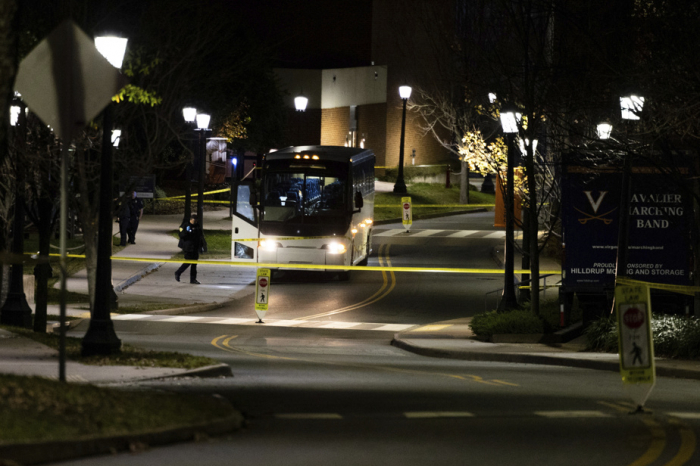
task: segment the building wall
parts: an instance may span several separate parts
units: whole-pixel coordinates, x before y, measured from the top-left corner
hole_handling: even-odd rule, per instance
[[[373,150],[378,159],[384,159],[386,148],[386,103],[359,105],[356,110],[357,129],[356,134],[356,146],[360,148],[360,141],[364,138],[364,147]],[[350,107],[338,107],[322,110],[321,139],[321,145],[345,145],[349,130],[350,112]]]

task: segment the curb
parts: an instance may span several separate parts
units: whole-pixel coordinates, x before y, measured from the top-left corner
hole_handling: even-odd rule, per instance
[[[617,372],[620,370],[619,362],[559,357],[528,353],[490,353],[479,351],[470,351],[446,350],[417,346],[395,336],[392,340],[391,345],[400,349],[423,356],[439,358],[486,362],[500,362],[557,366],[569,367]],[[700,380],[700,371],[659,366],[657,362],[656,371],[657,376]]]
[[[130,277],[126,280],[114,287],[114,292],[121,292],[127,288],[131,285],[137,282],[147,275],[161,267],[165,263],[152,263],[140,271],[136,274]]]
[[[193,313],[205,312],[218,309],[227,305],[232,304],[237,300],[230,300],[216,303],[198,304],[176,308],[159,310],[144,312],[144,314],[155,315],[181,315]]]
[[[189,370],[179,373],[162,376],[143,379],[139,379],[136,381],[154,380],[187,377],[209,378],[220,377],[234,377],[231,367],[228,364],[222,363]]]
[[[117,451],[138,450],[146,446],[153,446],[170,444],[180,442],[196,441],[204,436],[217,436],[232,432],[241,428],[244,421],[242,414],[237,411],[232,415],[226,418],[204,423],[130,435],[130,434],[108,437],[103,437],[75,440],[15,444],[0,446],[0,459],[14,461],[23,465],[29,465],[60,461],[101,454],[116,453]]]

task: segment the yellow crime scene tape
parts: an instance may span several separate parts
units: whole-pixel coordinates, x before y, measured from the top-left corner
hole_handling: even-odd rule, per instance
[[[694,296],[696,292],[700,292],[700,287],[696,286],[671,285],[667,284],[661,284],[625,278],[618,278],[615,284],[624,285],[645,285],[651,288],[664,290],[687,295]]]
[[[187,196],[184,195],[180,195],[182,196],[178,196],[159,198],[155,198],[155,200],[160,200],[158,201],[167,200],[176,200],[183,199]],[[203,195],[215,194],[224,192],[228,192],[230,191],[230,187],[218,190],[206,192],[203,193]],[[192,192],[191,197],[198,197],[198,193],[193,193]],[[209,201],[205,201],[203,202],[207,202]]]
[[[268,263],[255,263],[214,260],[162,259],[158,258],[116,257],[112,256],[110,260],[123,261],[175,263],[181,264],[185,263],[203,265],[227,265],[235,267],[289,269],[330,270],[352,270],[401,272],[426,273],[446,273],[469,274],[501,274],[505,272],[501,269],[436,268],[424,267],[406,267],[360,266],[333,265],[311,264],[290,264]],[[562,271],[552,271],[542,270],[540,274],[558,274]],[[85,255],[78,255],[68,254],[67,258],[85,258]],[[530,270],[513,270],[516,274],[530,273]],[[60,254],[50,254],[50,256],[58,257]]]

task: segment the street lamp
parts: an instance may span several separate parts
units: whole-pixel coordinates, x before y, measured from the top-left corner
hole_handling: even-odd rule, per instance
[[[103,126],[102,155],[100,177],[97,260],[95,294],[93,309],[88,329],[82,341],[82,352],[83,356],[112,354],[120,351],[121,343],[116,334],[110,315],[115,296],[112,284],[111,255],[112,251],[112,180],[113,176],[112,159],[112,105],[110,102],[103,111]],[[116,68],[121,69],[128,39],[111,36],[95,37],[95,45],[99,52]]]
[[[624,152],[621,193],[620,200],[620,220],[618,234],[616,271],[616,278],[627,276],[628,260],[628,239],[629,217],[629,207],[631,195],[631,158],[629,148],[629,136],[626,140],[627,149]],[[624,120],[635,121],[640,119],[644,101],[644,97],[633,95],[620,97],[621,118]]]
[[[182,223],[186,225],[189,221],[191,214],[191,195],[192,167],[192,162],[188,161],[185,168],[185,176],[186,180],[185,187],[185,198],[184,215]],[[191,126],[195,124],[197,112],[196,108],[192,107],[183,107],[183,117],[188,126]],[[191,144],[192,145],[191,139],[188,138],[188,144],[191,150],[192,149]],[[191,151],[196,155],[198,151]]]
[[[308,102],[308,98],[302,95],[296,97],[294,100],[296,110],[300,112],[304,112],[307,106]]]
[[[597,125],[597,129],[596,130],[598,138],[602,140],[606,140],[610,138],[611,136],[613,126],[608,123],[601,123]]]
[[[199,132],[198,148],[199,162],[198,195],[197,210],[199,227],[203,230],[203,204],[204,182],[206,158],[206,132],[209,131],[210,115],[201,113],[196,114],[197,129]]]
[[[11,110],[11,123],[15,130],[16,151],[15,149],[16,169],[14,213],[12,251],[17,258],[21,257],[24,251],[25,191],[25,163],[21,158],[24,154],[27,130],[26,119],[26,113],[22,111],[22,106],[12,105]],[[23,284],[23,262],[12,263],[8,291],[5,302],[0,310],[0,323],[19,327],[32,328],[32,311],[27,302]]]
[[[411,97],[412,87],[405,85],[399,87],[399,93],[403,103],[402,122],[401,131],[400,148],[398,174],[397,179],[392,192],[403,194],[407,193],[407,189],[404,180],[403,170],[404,160],[404,150],[405,130],[406,112],[407,100]]]
[[[504,206],[505,210],[506,236],[504,267],[504,286],[503,295],[498,307],[498,313],[518,307],[514,286],[514,166],[514,146],[513,142],[515,135],[518,131],[517,115],[514,110],[508,110],[504,107],[500,112],[500,118],[503,131],[506,135],[507,143],[507,187]]]

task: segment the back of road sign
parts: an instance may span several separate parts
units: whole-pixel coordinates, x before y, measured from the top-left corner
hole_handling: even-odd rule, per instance
[[[410,229],[412,224],[412,218],[411,197],[401,197],[402,209],[402,223],[407,232],[411,230]]]
[[[655,369],[653,343],[651,328],[651,306],[649,288],[645,285],[635,285],[631,286],[617,286],[615,290],[615,298],[618,327],[620,370],[623,383],[637,405],[643,406],[655,383]]]

